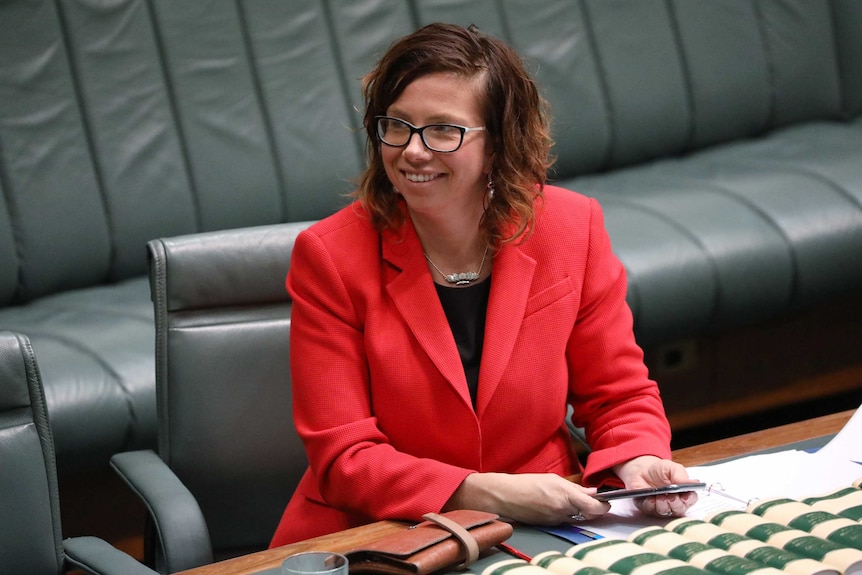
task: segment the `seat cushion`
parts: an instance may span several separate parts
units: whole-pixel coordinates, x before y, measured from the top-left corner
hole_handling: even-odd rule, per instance
[[[0,327],[28,334],[39,363],[60,472],[74,473],[107,466],[109,456],[118,451],[155,446],[156,424],[154,357],[154,322],[147,278],[142,277],[113,285],[74,290],[39,299],[27,305],[3,308],[0,312]]]

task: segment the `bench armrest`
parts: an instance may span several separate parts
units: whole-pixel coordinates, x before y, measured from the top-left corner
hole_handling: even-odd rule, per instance
[[[127,554],[114,547],[105,541],[95,537],[84,536],[65,539],[63,545],[67,563],[92,575],[158,575],[157,572],[145,566]]]
[[[167,573],[177,572],[213,562],[212,547],[205,519],[198,503],[189,490],[155,452],[148,450],[117,453],[111,459],[111,466],[144,503],[153,522],[156,540],[156,567]]]

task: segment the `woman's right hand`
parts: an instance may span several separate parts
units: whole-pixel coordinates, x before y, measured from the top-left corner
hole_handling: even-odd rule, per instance
[[[538,525],[552,525],[592,519],[603,515],[609,511],[610,504],[595,500],[592,496],[596,492],[595,488],[585,488],[553,473],[513,474],[497,473],[473,473],[466,478],[444,507],[444,511],[458,509],[473,509],[496,513],[502,517],[527,524]]]

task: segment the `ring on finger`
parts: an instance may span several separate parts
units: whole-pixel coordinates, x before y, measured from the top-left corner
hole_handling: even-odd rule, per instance
[[[583,521],[587,518],[581,513],[580,509],[576,514],[571,515],[570,518],[571,520],[577,522]]]

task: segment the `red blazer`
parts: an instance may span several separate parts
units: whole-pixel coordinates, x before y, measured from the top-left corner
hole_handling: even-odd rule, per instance
[[[414,228],[409,220],[398,234],[376,232],[357,203],[314,225],[297,237],[286,285],[293,299],[290,345],[295,425],[307,449],[310,466],[285,511],[271,544],[275,546],[385,518],[418,521],[425,512],[439,511],[466,476],[474,471],[575,473],[580,471],[565,425],[567,402],[574,404],[574,423],[585,428],[592,451],[585,470],[585,482],[594,484],[612,477],[608,468],[642,454],[670,457],[670,433],[656,384],[650,380],[632,333],[632,315],[625,301],[626,283],[624,268],[613,254],[597,201],[556,187],[548,187],[531,236],[519,244],[506,244],[494,257],[476,407],[474,411],[459,355]]]

